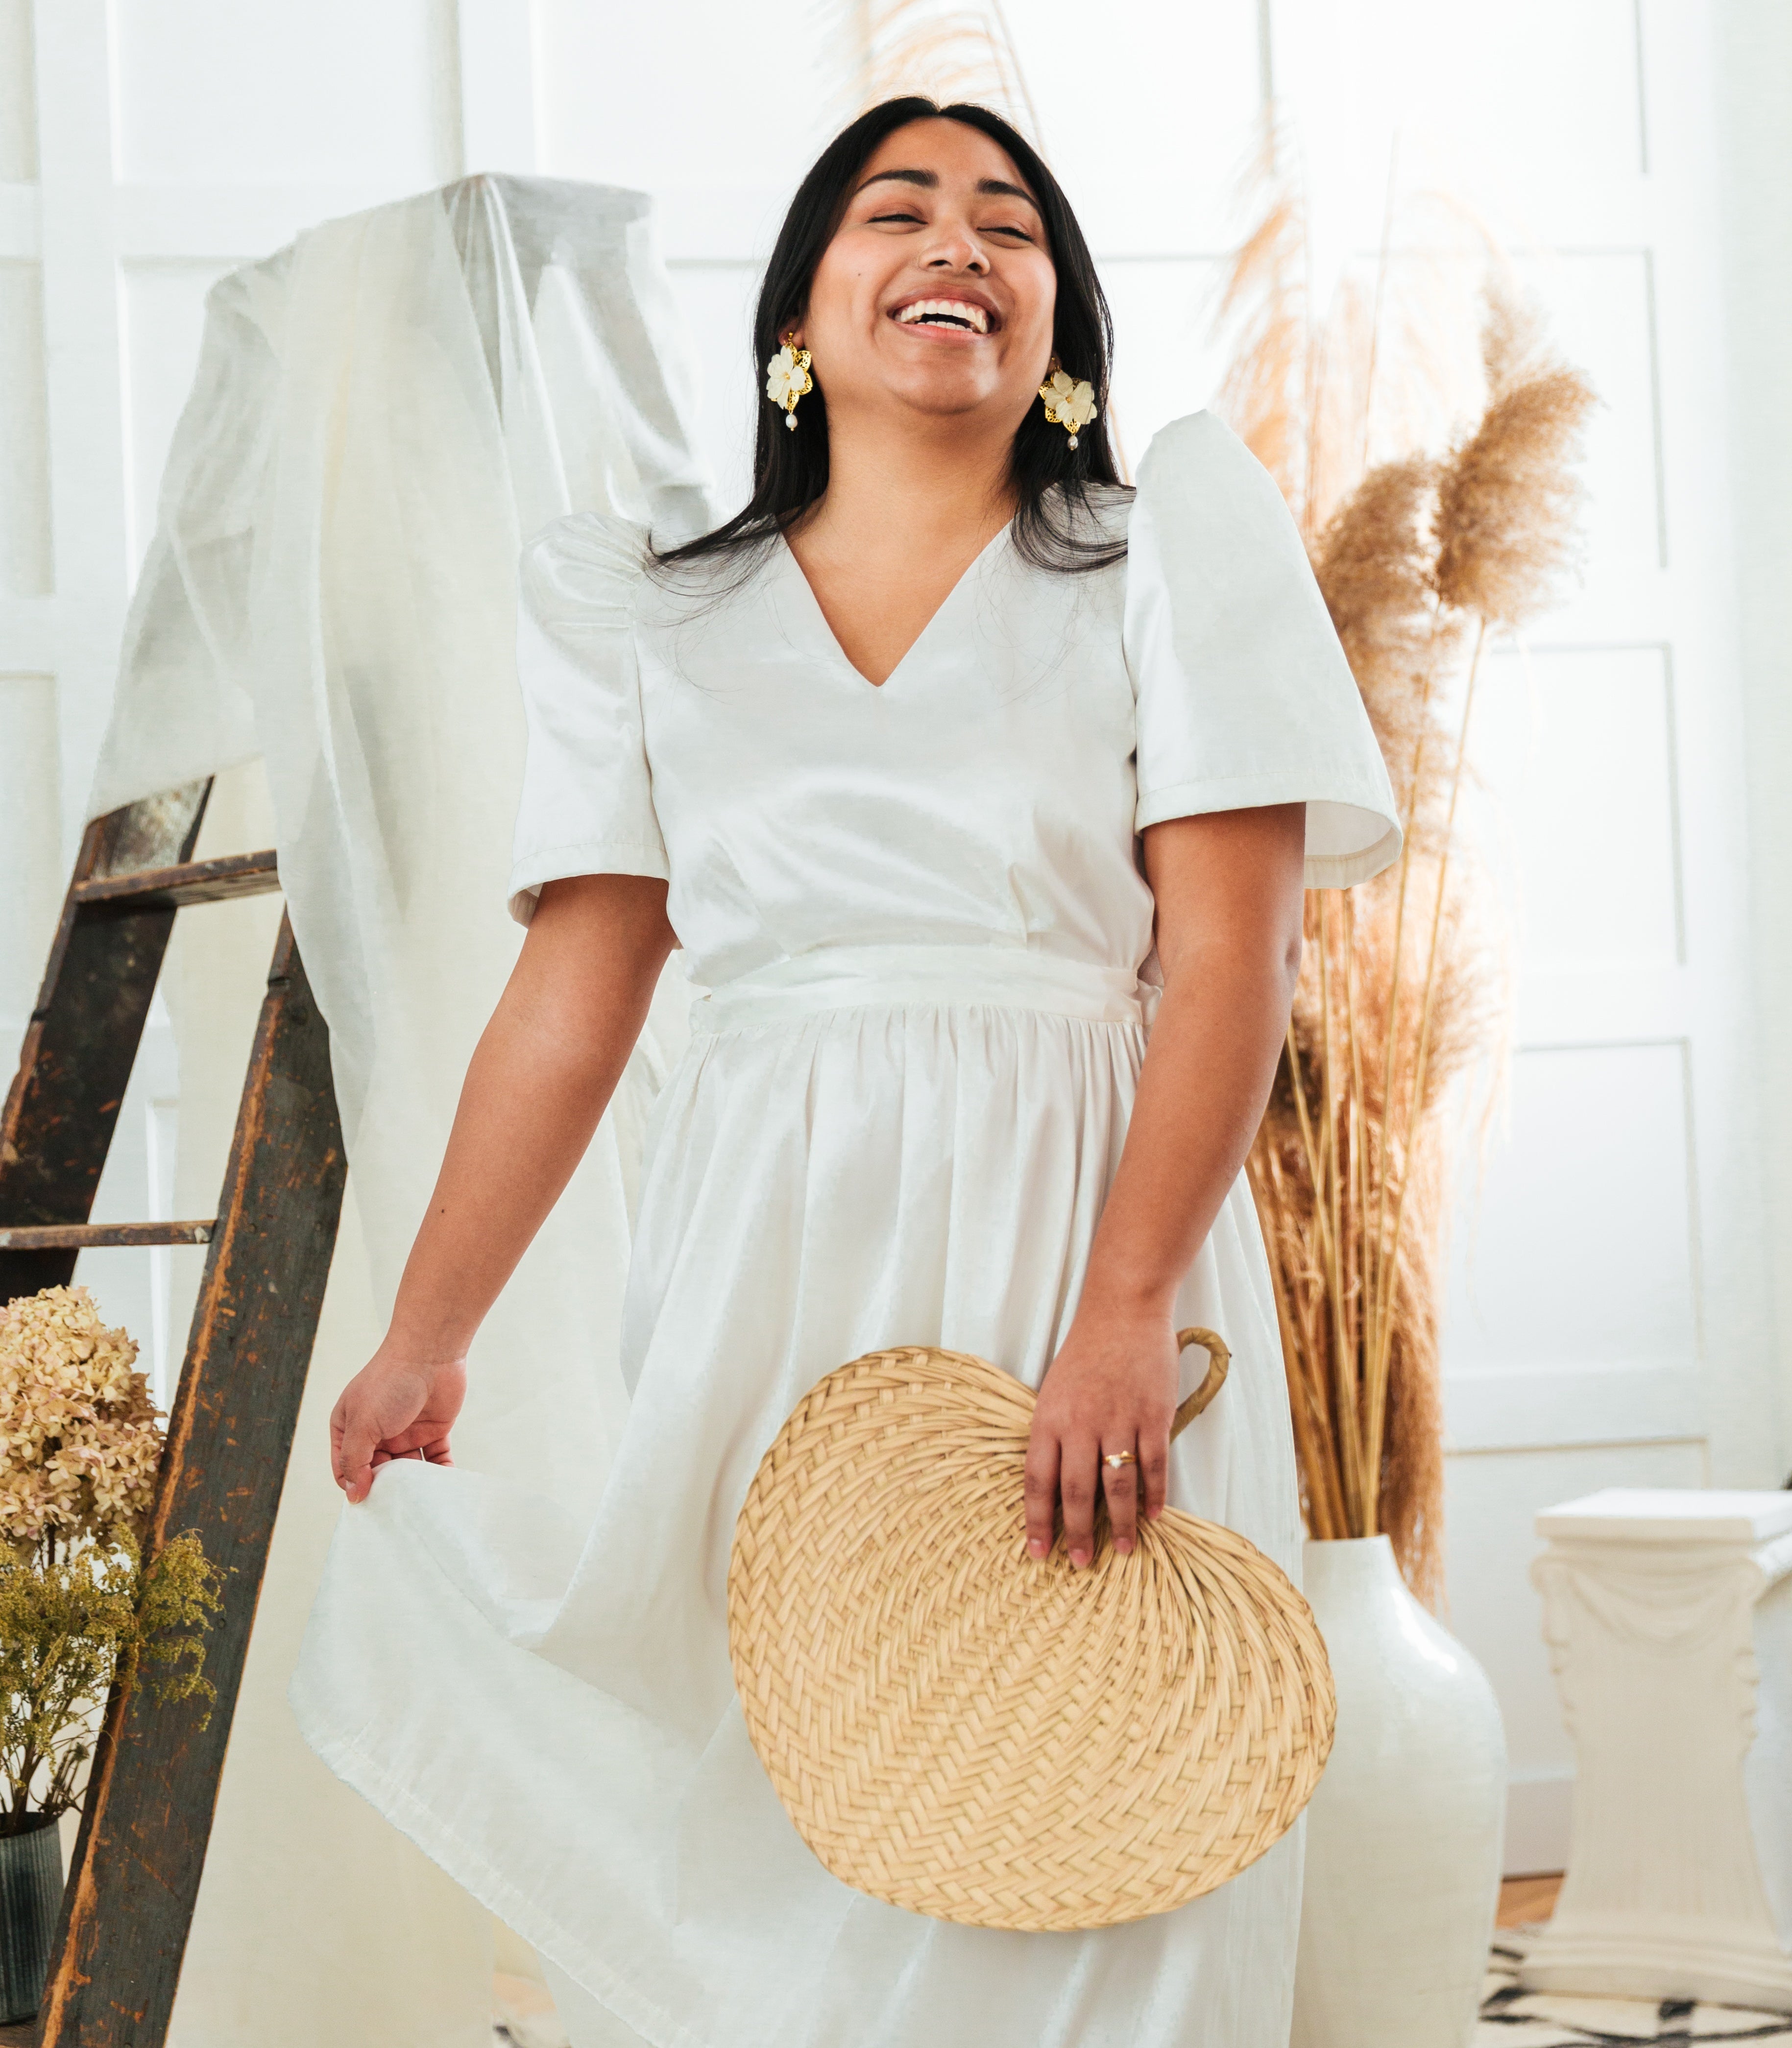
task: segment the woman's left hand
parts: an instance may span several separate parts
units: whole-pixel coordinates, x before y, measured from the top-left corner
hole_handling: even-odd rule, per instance
[[[1061,1498],[1066,1547],[1073,1567],[1085,1566],[1093,1557],[1097,1487],[1106,1493],[1115,1550],[1124,1555],[1135,1547],[1140,1500],[1148,1519],[1160,1515],[1166,1501],[1169,1437],[1179,1379],[1179,1355],[1171,1313],[1101,1311],[1086,1301],[1047,1372],[1036,1404],[1024,1472],[1028,1550],[1035,1559],[1048,1555],[1053,1538],[1054,1511]],[[1131,1450],[1137,1461],[1106,1466],[1104,1454]]]

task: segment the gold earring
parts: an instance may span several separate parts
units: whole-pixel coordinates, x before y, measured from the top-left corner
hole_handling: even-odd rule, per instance
[[[767,362],[766,396],[772,404],[785,408],[788,428],[793,431],[797,426],[796,408],[798,399],[814,388],[809,370],[811,352],[797,344],[793,329],[785,336],[782,347]]]
[[[1079,430],[1098,416],[1092,387],[1088,380],[1075,380],[1061,369],[1055,353],[1050,359],[1047,382],[1038,388],[1048,421],[1064,426],[1069,432],[1068,447],[1072,449],[1077,448]]]

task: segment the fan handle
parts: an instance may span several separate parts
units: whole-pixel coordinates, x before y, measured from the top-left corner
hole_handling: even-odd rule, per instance
[[[1228,1347],[1216,1332],[1201,1327],[1189,1327],[1177,1332],[1178,1351],[1193,1344],[1200,1344],[1208,1353],[1210,1363],[1203,1382],[1176,1410],[1169,1433],[1172,1441],[1200,1414],[1216,1395],[1226,1379],[1231,1356]]]

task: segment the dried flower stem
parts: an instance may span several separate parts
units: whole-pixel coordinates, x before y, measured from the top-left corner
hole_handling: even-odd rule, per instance
[[[1381,334],[1383,300],[1396,209],[1399,132],[1397,128],[1391,139],[1387,184],[1374,297],[1370,320],[1367,360],[1362,405],[1362,430],[1359,467],[1362,471],[1368,469],[1375,384]]]
[[[1465,685],[1457,744],[1449,789],[1448,805],[1428,947],[1418,1043],[1406,1119],[1407,1148],[1410,1154],[1422,1112],[1437,983],[1438,952],[1456,814],[1466,764],[1468,739],[1488,625],[1485,617],[1479,619]],[[1391,1340],[1393,1296],[1398,1278],[1398,1260],[1410,1177],[1402,1174],[1396,1200],[1387,1267],[1390,1282],[1370,1366],[1368,1413],[1370,1438],[1365,1475],[1371,1510],[1379,1507],[1379,1481]]]
[[[1317,1475],[1309,1513],[1315,1536],[1338,1538],[1348,1533],[1342,1504],[1336,1495],[1337,1460],[1332,1448],[1323,1394],[1306,1372],[1307,1349],[1298,1341],[1290,1307],[1281,1259],[1271,1259],[1272,1286],[1290,1392],[1291,1418],[1301,1471]],[[1280,1179],[1280,1169],[1272,1157],[1265,1163],[1254,1153],[1247,1164],[1255,1189],[1259,1173],[1266,1173],[1273,1182]],[[1277,1197],[1274,1189],[1257,1191],[1259,1208],[1274,1205]]]
[[[1431,708],[1438,671],[1441,612],[1433,609],[1419,685],[1418,715],[1396,888],[1382,1094],[1384,1123],[1382,1172],[1375,1193],[1375,1215],[1370,1268],[1365,1277],[1369,1294],[1367,1336],[1372,1351],[1379,1350],[1394,1302],[1393,1262],[1381,1256],[1386,1237],[1387,1107],[1393,1102],[1403,981],[1405,922],[1421,795],[1425,788],[1424,771]]]

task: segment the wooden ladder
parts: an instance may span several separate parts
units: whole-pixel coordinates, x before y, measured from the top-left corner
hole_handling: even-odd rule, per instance
[[[288,917],[280,926],[215,1218],[98,1226],[87,1221],[177,910],[279,888],[273,851],[195,862],[191,859],[211,785],[208,778],[111,813],[87,827],[0,1127],[0,1279],[6,1300],[69,1281],[83,1247],[204,1243],[207,1259],[160,1466],[146,1557],[179,1531],[192,1529],[227,1577],[206,1647],[205,1670],[218,1694],[206,1729],[191,1701],[158,1710],[143,1693],[114,1687],[95,1749],[43,2000],[35,2021],[0,2035],[52,2048],[162,2048],[208,1841],[230,1730],[337,1231],[346,1168],[324,1023],[311,992]]]

